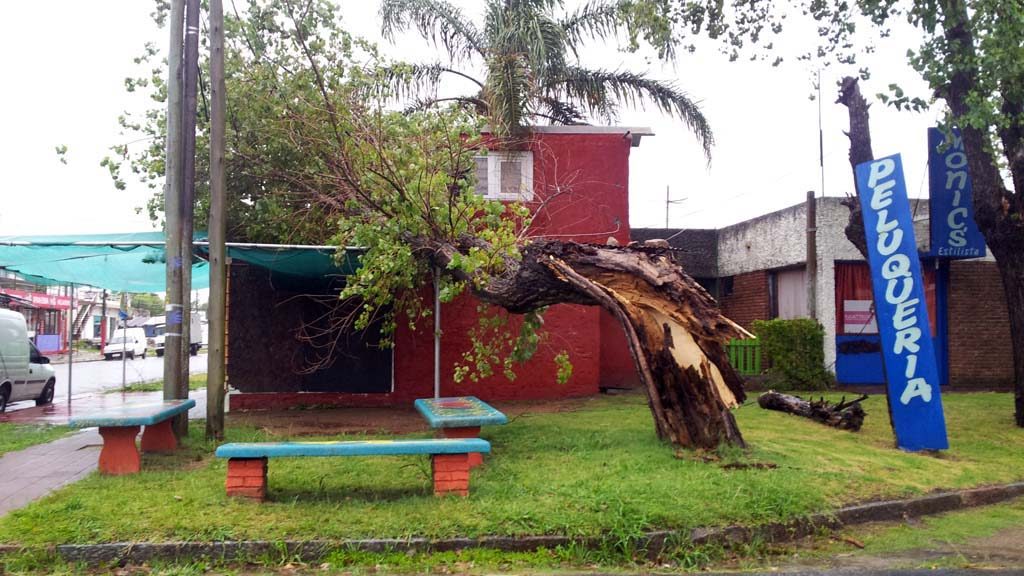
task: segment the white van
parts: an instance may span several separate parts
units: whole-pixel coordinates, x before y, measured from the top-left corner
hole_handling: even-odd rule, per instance
[[[137,356],[145,359],[148,347],[145,332],[142,328],[121,328],[116,330],[113,336],[103,349],[103,353],[106,360],[110,360],[117,356],[125,356],[129,359],[133,359]]]
[[[47,357],[42,356],[28,337],[25,317],[19,313],[5,309],[0,309],[0,412],[5,411],[8,403],[18,401],[34,399],[37,405],[49,404],[53,400],[55,385],[55,372]]]

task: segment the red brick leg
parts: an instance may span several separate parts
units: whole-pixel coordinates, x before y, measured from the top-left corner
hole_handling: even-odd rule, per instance
[[[99,432],[104,441],[99,457],[99,471],[104,474],[113,475],[120,475],[137,473],[140,469],[140,457],[135,440],[139,430],[140,426],[127,426],[125,427],[100,427]]]
[[[480,427],[465,427],[463,428],[442,428],[443,435],[447,438],[457,438],[461,439],[470,438],[479,438]],[[473,468],[483,463],[483,456],[479,453],[469,453],[469,467]]]
[[[172,419],[168,419],[156,424],[147,426],[143,430],[141,442],[141,448],[142,452],[151,453],[159,453],[172,452],[177,449],[177,440],[172,428]]]
[[[262,501],[266,499],[267,485],[267,458],[231,458],[228,462],[226,489],[228,497],[242,497]]]
[[[457,494],[463,496],[469,496],[469,454],[437,454],[432,456],[432,466],[435,497],[450,494]]]

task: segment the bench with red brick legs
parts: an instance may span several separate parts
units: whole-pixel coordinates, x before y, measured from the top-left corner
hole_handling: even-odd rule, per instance
[[[142,452],[153,453],[173,452],[178,444],[171,426],[171,417],[186,413],[195,405],[195,399],[180,400],[169,400],[146,404],[125,405],[95,413],[72,417],[69,422],[70,427],[83,428],[98,427],[103,440],[103,446],[99,456],[98,468],[101,473],[111,475],[139,473],[141,461],[139,451],[136,446],[136,440],[140,427],[144,427],[141,443]]]
[[[231,443],[219,446],[216,451],[216,457],[228,459],[226,490],[228,496],[243,497],[263,501],[267,494],[267,470],[269,458],[286,457],[386,456],[431,454],[434,494],[439,496],[449,494],[468,496],[470,467],[469,455],[473,453],[488,453],[491,445],[485,440],[473,438],[466,439],[391,440],[379,441]]]

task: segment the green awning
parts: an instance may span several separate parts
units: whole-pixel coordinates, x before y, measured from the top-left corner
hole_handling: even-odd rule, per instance
[[[128,292],[162,292],[166,290],[166,269],[164,259],[164,233],[159,231],[137,233],[39,236],[0,236],[0,267],[14,271],[32,281],[41,284],[77,284]],[[361,250],[349,248],[342,250],[325,246],[300,246],[228,243],[228,257],[270,270],[274,275],[299,282],[308,281],[324,282],[350,275],[358,268]],[[192,264],[192,289],[208,288],[208,263],[201,261]],[[203,260],[207,256],[206,233],[200,232],[194,235],[195,253]]]
[[[163,245],[164,235],[161,231],[139,233],[30,236],[0,236],[0,267],[16,272],[30,280],[44,284],[77,284],[126,292],[162,292],[166,290],[166,270]],[[196,262],[192,269],[192,289],[208,288],[208,268],[206,262]]]

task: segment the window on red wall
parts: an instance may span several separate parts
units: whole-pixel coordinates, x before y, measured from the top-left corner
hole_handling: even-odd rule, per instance
[[[836,335],[878,334],[877,323],[874,312],[873,295],[869,265],[863,262],[835,262]],[[924,278],[924,288],[931,333],[934,338],[936,334],[936,277],[934,267],[922,266]]]

